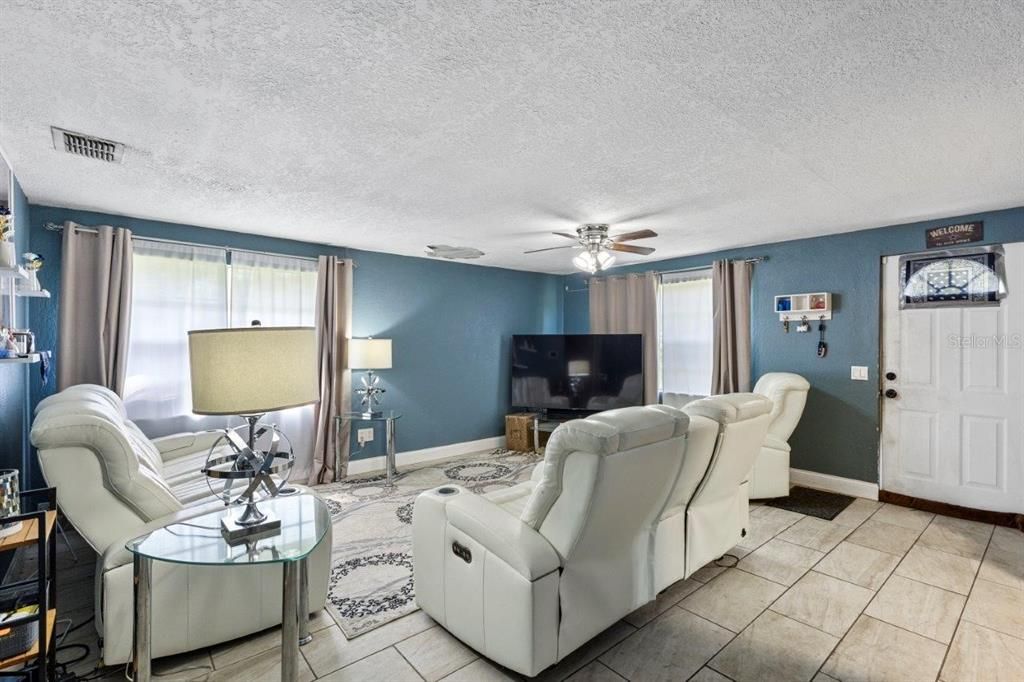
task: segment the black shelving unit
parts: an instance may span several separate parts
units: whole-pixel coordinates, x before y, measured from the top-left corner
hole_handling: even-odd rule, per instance
[[[5,591],[33,587],[39,611],[34,615],[4,622],[4,628],[37,621],[39,635],[36,644],[23,653],[0,660],[0,675],[4,678],[19,678],[31,680],[54,680],[56,672],[56,643],[54,638],[57,612],[56,532],[57,504],[55,488],[44,488],[21,492],[21,514],[4,518],[5,524],[21,521],[23,527],[13,534],[0,538],[0,552],[13,552],[23,548],[36,553],[36,569],[34,577],[2,585]]]

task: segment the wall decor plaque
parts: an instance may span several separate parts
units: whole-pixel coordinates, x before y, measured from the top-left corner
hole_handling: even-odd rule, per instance
[[[977,221],[943,226],[926,230],[926,248],[939,248],[980,241],[983,239],[983,221]]]

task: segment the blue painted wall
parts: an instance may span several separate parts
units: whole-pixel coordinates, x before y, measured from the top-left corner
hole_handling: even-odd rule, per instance
[[[25,477],[24,466],[28,459],[28,442],[27,438],[29,398],[28,391],[28,373],[38,366],[19,364],[0,364],[0,468],[14,468],[22,471],[23,489],[30,481]],[[29,204],[15,176],[13,183],[13,193],[10,199],[11,210],[14,216],[15,244],[19,260],[24,252],[29,251]],[[17,298],[16,311],[19,327],[29,327],[27,298]]]
[[[84,225],[107,224],[131,228],[136,235],[310,257],[329,254],[355,258],[357,265],[354,277],[353,335],[393,338],[394,368],[380,372],[386,388],[386,407],[405,413],[399,425],[398,451],[408,451],[500,435],[504,432],[503,417],[508,408],[507,343],[511,333],[560,332],[563,317],[561,277],[342,248],[134,218],[35,205],[31,209],[31,246],[48,260],[40,279],[55,298],[34,304],[32,322],[41,348],[56,348],[61,246],[61,234],[45,230],[43,225],[71,220]],[[380,454],[384,438],[378,434],[371,446],[360,452],[353,436],[353,459]],[[34,379],[32,387],[32,405],[55,389],[53,382],[46,388]]]
[[[791,371],[805,376],[813,386],[801,423],[791,439],[792,467],[878,483],[878,370],[879,362],[881,257],[925,250],[925,229],[946,224],[983,219],[986,243],[1024,242],[1024,207],[1007,210],[732,250],[618,268],[612,273],[634,271],[662,271],[710,265],[714,259],[767,256],[768,260],[755,266],[752,290],[752,371],[755,378],[769,371]],[[777,294],[826,291],[833,292],[835,313],[827,327],[828,355],[823,359],[816,357],[817,334],[785,333],[773,309],[773,297]],[[586,333],[589,329],[588,293],[583,275],[565,276],[564,333]],[[850,381],[850,365],[869,366],[870,381]]]
[[[509,407],[509,344],[512,333],[559,333],[562,325],[561,277],[548,275],[352,250],[350,254],[357,262],[354,290],[353,336],[393,338],[393,369],[379,371],[386,390],[384,406],[404,414],[398,425],[399,451],[474,440],[504,434],[504,417]],[[383,439],[379,429],[374,441],[353,458],[383,453]],[[355,372],[352,380],[355,386],[361,373]],[[353,436],[353,453],[359,447]]]

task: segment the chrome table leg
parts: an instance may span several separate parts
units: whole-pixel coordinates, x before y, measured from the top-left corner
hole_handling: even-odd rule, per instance
[[[298,615],[299,623],[299,645],[302,646],[312,641],[313,637],[309,630],[309,620],[308,569],[308,562],[305,557],[299,561],[300,567],[299,592],[298,599],[299,611]]]
[[[285,561],[282,565],[282,629],[281,678],[282,682],[297,682],[299,677],[299,604],[300,562],[292,561]]]
[[[397,472],[396,469],[395,420],[389,418],[385,420],[386,432],[386,486],[390,487],[394,486],[394,477]]]
[[[152,560],[135,552],[133,559],[133,577],[134,599],[132,677],[133,682],[151,682],[151,639],[152,635],[151,592],[151,582]]]

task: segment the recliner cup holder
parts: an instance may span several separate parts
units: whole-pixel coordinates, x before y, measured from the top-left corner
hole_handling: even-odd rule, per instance
[[[457,494],[459,493],[459,489],[449,486],[445,486],[437,489],[436,492],[437,494],[445,496]]]

